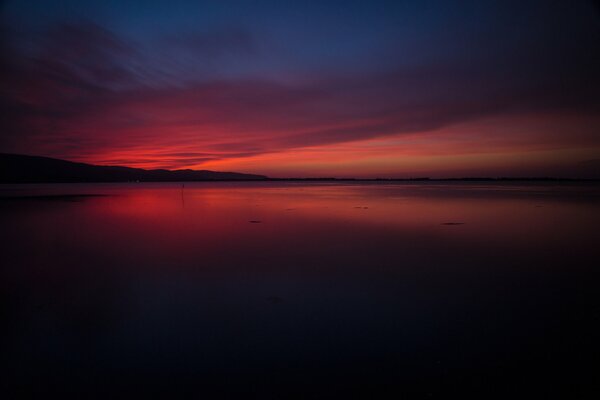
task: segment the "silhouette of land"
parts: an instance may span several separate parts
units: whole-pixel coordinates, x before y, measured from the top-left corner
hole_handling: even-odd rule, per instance
[[[205,170],[174,170],[158,169],[150,170],[118,166],[101,166],[67,161],[58,159],[43,157],[12,154],[0,154],[0,183],[54,183],[77,182],[162,182],[185,181],[265,180],[267,176],[229,172],[220,172]]]
[[[442,178],[419,177],[411,178],[346,178],[324,177],[302,178],[271,178],[264,175],[250,174],[235,172],[221,172],[206,170],[193,170],[189,169],[177,170],[155,169],[150,170],[119,166],[103,166],[74,162],[46,157],[0,153],[0,183],[64,183],[87,182],[168,182],[202,181],[325,181],[389,182],[438,181],[584,181],[599,181],[597,179],[560,178],[550,177],[476,177]]]

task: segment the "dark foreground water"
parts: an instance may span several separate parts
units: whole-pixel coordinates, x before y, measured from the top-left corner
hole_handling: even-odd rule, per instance
[[[597,273],[600,250],[600,187],[592,185],[504,184],[411,184],[187,183],[183,191],[180,184],[3,185],[0,189],[0,286],[2,391],[12,398],[19,394],[65,394],[80,398],[159,394],[171,399],[190,393],[195,398],[397,398],[461,397],[545,398],[559,394],[565,398],[597,398],[600,314]]]

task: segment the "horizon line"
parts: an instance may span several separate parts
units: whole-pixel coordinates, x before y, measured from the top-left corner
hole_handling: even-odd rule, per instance
[[[350,177],[336,177],[332,176],[318,177],[272,177],[262,174],[250,173],[234,171],[220,171],[201,169],[195,169],[187,168],[177,169],[157,168],[151,169],[118,165],[110,165],[94,164],[46,156],[1,152],[0,155],[21,157],[42,158],[70,163],[97,167],[114,168],[127,168],[136,170],[151,171],[163,171],[174,172],[181,171],[208,172],[227,173],[247,175],[252,175],[256,176],[255,181],[408,181],[512,181],[582,181],[591,182],[600,181],[600,178],[570,177],[542,176],[477,176],[443,177],[420,176],[400,178],[402,177],[376,177],[372,178]],[[221,181],[234,181],[238,179],[207,179],[183,180],[180,182]],[[247,181],[247,179],[239,179],[241,181]]]

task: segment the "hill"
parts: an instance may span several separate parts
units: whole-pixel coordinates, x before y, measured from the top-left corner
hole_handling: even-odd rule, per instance
[[[193,170],[189,169],[179,170],[156,169],[150,170],[117,166],[102,166],[80,163],[45,157],[0,153],[0,183],[47,183],[70,182],[125,182],[129,181],[152,182],[197,181],[250,180],[265,180],[267,176],[230,172],[220,172],[205,170]]]

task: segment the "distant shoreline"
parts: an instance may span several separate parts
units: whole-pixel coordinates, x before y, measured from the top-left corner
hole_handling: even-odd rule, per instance
[[[118,166],[103,166],[80,163],[45,157],[0,153],[0,184],[53,183],[88,183],[147,182],[266,182],[599,182],[598,178],[520,177],[471,177],[449,178],[416,177],[410,178],[371,178],[299,177],[274,178],[263,175],[234,172],[224,172],[205,170],[170,170],[160,169],[150,170]]]
[[[452,178],[432,178],[426,177],[424,178],[267,178],[266,181],[345,181],[368,182],[385,182],[389,181],[394,182],[433,182],[460,181],[465,182],[486,181],[491,182],[518,181],[562,182],[600,182],[600,179],[588,178],[565,178],[543,177],[517,177],[513,178],[509,177],[501,177],[497,178],[487,177],[474,177]]]
[[[546,178],[542,177],[504,178],[491,178],[487,177],[475,178],[470,178],[465,178],[359,178],[273,178],[251,179],[208,179],[186,180],[82,180],[44,181],[0,182],[0,185],[53,184],[101,183],[193,183],[224,182],[247,182],[251,183],[278,182],[355,182],[359,183],[380,182],[429,182],[433,183],[438,182],[544,182],[567,183],[600,183],[600,179],[588,178]]]

